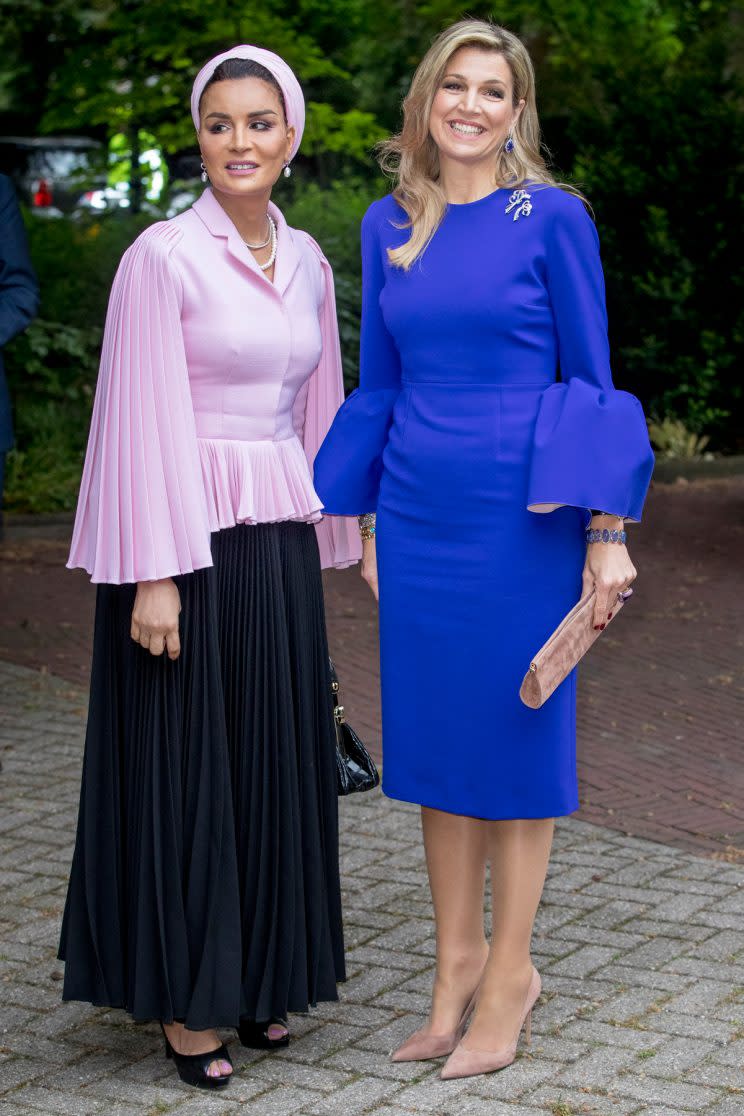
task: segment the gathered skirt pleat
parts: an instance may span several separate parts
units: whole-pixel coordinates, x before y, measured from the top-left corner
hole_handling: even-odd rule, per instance
[[[334,735],[320,565],[314,528],[309,524],[283,523],[236,526],[212,535],[213,567],[175,578],[181,597],[181,656],[175,661],[151,655],[129,638],[135,585],[98,587],[90,700],[77,835],[61,935],[60,957],[66,961],[63,997],[126,1009],[136,1019],[182,1020],[191,1029],[236,1025],[240,1017],[263,1020],[337,997],[336,983],[345,977],[338,860],[338,820]]]

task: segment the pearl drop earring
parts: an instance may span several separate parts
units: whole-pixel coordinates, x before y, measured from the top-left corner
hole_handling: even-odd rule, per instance
[[[208,174],[205,165],[203,161],[201,163],[201,178],[202,182],[206,184],[209,180]]]
[[[291,167],[288,163],[284,165],[283,173],[285,178],[289,178],[292,172]]]

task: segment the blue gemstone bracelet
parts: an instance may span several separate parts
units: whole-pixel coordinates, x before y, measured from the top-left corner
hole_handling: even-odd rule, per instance
[[[617,543],[626,544],[627,534],[625,530],[595,529],[590,528],[585,531],[586,543],[594,543],[598,542],[609,543]]]

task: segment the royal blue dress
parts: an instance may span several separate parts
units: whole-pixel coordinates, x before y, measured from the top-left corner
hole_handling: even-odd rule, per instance
[[[539,711],[527,708],[517,696],[534,653],[580,596],[588,509],[595,508],[639,520],[654,461],[638,399],[613,387],[609,361],[604,285],[595,227],[581,200],[556,187],[530,186],[522,193],[502,188],[471,204],[451,204],[422,257],[407,272],[391,266],[385,249],[404,243],[406,215],[390,195],[370,206],[362,225],[363,290],[360,388],[345,401],[315,462],[315,485],[329,515],[377,512],[383,735],[383,789],[389,796],[457,814],[492,820],[566,815],[578,807],[575,736],[575,671]]]

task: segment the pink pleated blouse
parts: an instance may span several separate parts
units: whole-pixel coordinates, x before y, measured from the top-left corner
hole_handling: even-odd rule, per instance
[[[332,271],[319,248],[307,233],[290,228],[275,205],[269,207],[279,232],[273,284],[265,276],[209,188],[189,211],[145,230],[124,255],[113,285],[107,317],[97,390],[68,566],[86,568],[94,582],[121,583],[155,580],[211,566],[210,533],[241,523],[255,524],[291,520],[316,523],[322,566],[344,567],[360,559],[361,549],[356,523],[345,517],[322,518],[322,505],[312,484],[312,462],[344,397]]]

